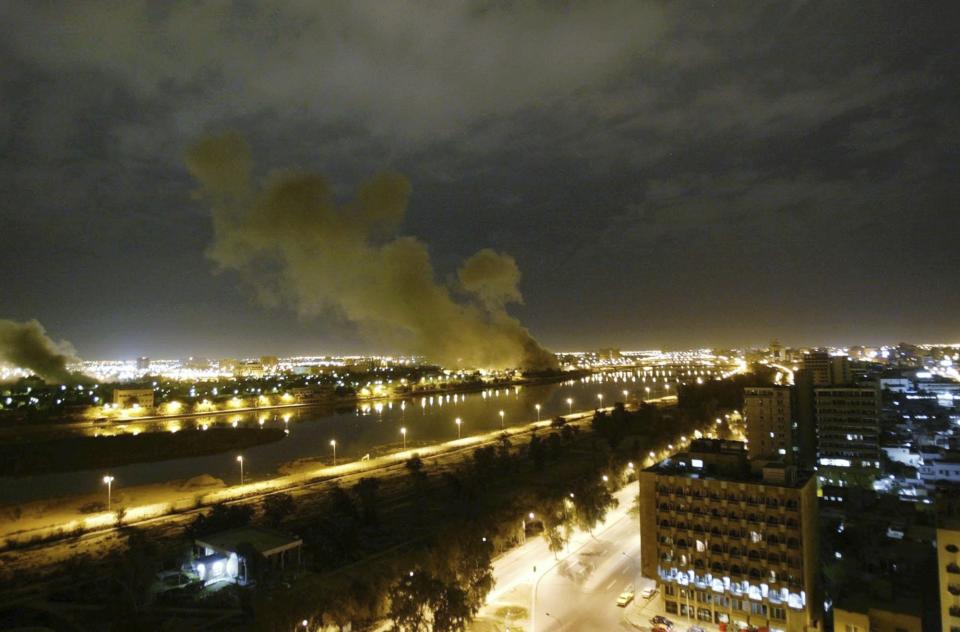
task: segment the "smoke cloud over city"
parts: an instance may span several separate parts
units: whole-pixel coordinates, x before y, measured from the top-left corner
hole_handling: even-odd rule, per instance
[[[0,362],[5,362],[24,369],[28,369],[48,382],[59,383],[76,381],[80,376],[67,368],[68,363],[76,361],[72,347],[64,342],[56,343],[48,336],[43,326],[36,320],[21,322],[0,319]]]
[[[202,139],[187,152],[187,167],[201,185],[199,195],[212,206],[214,240],[207,253],[220,269],[239,271],[267,304],[291,304],[304,317],[333,311],[358,326],[362,333],[377,343],[407,353],[417,354],[448,367],[548,369],[557,365],[555,360],[504,307],[522,300],[517,284],[521,275],[513,257],[484,248],[466,261],[458,272],[459,283],[439,284],[426,245],[417,238],[398,234],[412,188],[407,178],[395,173],[381,173],[361,185],[351,201],[339,203],[329,182],[320,174],[293,170],[272,173],[261,185],[253,180],[253,156],[245,140],[236,133]]]

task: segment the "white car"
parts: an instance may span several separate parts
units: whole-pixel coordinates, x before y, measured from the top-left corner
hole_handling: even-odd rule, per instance
[[[618,607],[626,607],[633,600],[635,595],[634,590],[632,586],[628,586],[618,597],[616,603]]]
[[[645,599],[649,599],[649,598],[653,597],[656,592],[656,587],[646,587],[640,592],[640,596]]]

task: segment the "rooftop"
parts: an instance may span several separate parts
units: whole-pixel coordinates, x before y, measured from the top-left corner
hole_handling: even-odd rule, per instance
[[[810,478],[811,474],[804,472],[796,473],[794,466],[778,461],[755,461],[752,468],[747,458],[746,446],[743,442],[708,439],[700,439],[692,442],[688,451],[676,454],[646,469],[646,471],[659,474],[744,483],[749,483],[794,488],[801,488]]]
[[[247,543],[260,553],[266,555],[297,546],[302,545],[302,540],[296,536],[267,528],[247,526],[228,530],[196,538],[197,545],[223,551],[236,552],[239,545]]]

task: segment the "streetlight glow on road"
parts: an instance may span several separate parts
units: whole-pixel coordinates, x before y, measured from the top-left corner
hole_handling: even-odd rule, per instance
[[[330,444],[333,450],[333,465],[336,466],[336,446],[337,444],[335,439],[330,440]]]
[[[504,416],[505,414],[503,410],[500,410],[499,413],[501,429],[502,431],[504,428]]]
[[[535,405],[535,407],[537,414],[537,419],[538,423],[541,419],[540,414],[541,409],[541,405],[539,403]]]
[[[403,440],[403,448],[405,451],[406,447],[406,439],[407,431],[405,427],[401,427],[400,430]]]
[[[458,439],[462,438],[461,437],[461,429],[462,421],[459,417],[455,419],[455,422],[457,426],[458,434]]]
[[[568,404],[568,413],[572,415],[572,407],[573,399],[568,397],[565,402]]]
[[[239,463],[240,469],[240,484],[243,485],[244,483],[244,459],[242,455],[238,455],[235,460]]]

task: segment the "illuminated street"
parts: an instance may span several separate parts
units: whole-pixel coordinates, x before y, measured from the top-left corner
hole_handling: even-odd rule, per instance
[[[610,511],[603,523],[592,535],[577,531],[557,560],[549,550],[543,537],[535,537],[495,561],[494,570],[497,584],[480,616],[490,616],[505,604],[524,606],[535,614],[534,620],[525,620],[524,629],[548,630],[629,629],[623,620],[624,609],[616,607],[616,599],[626,586],[634,584],[638,571],[640,538],[636,522],[628,515],[636,493],[636,484],[626,486],[614,495],[620,503],[617,508]],[[517,603],[517,595],[529,596],[529,604]],[[577,573],[574,568],[590,568],[587,572]]]

